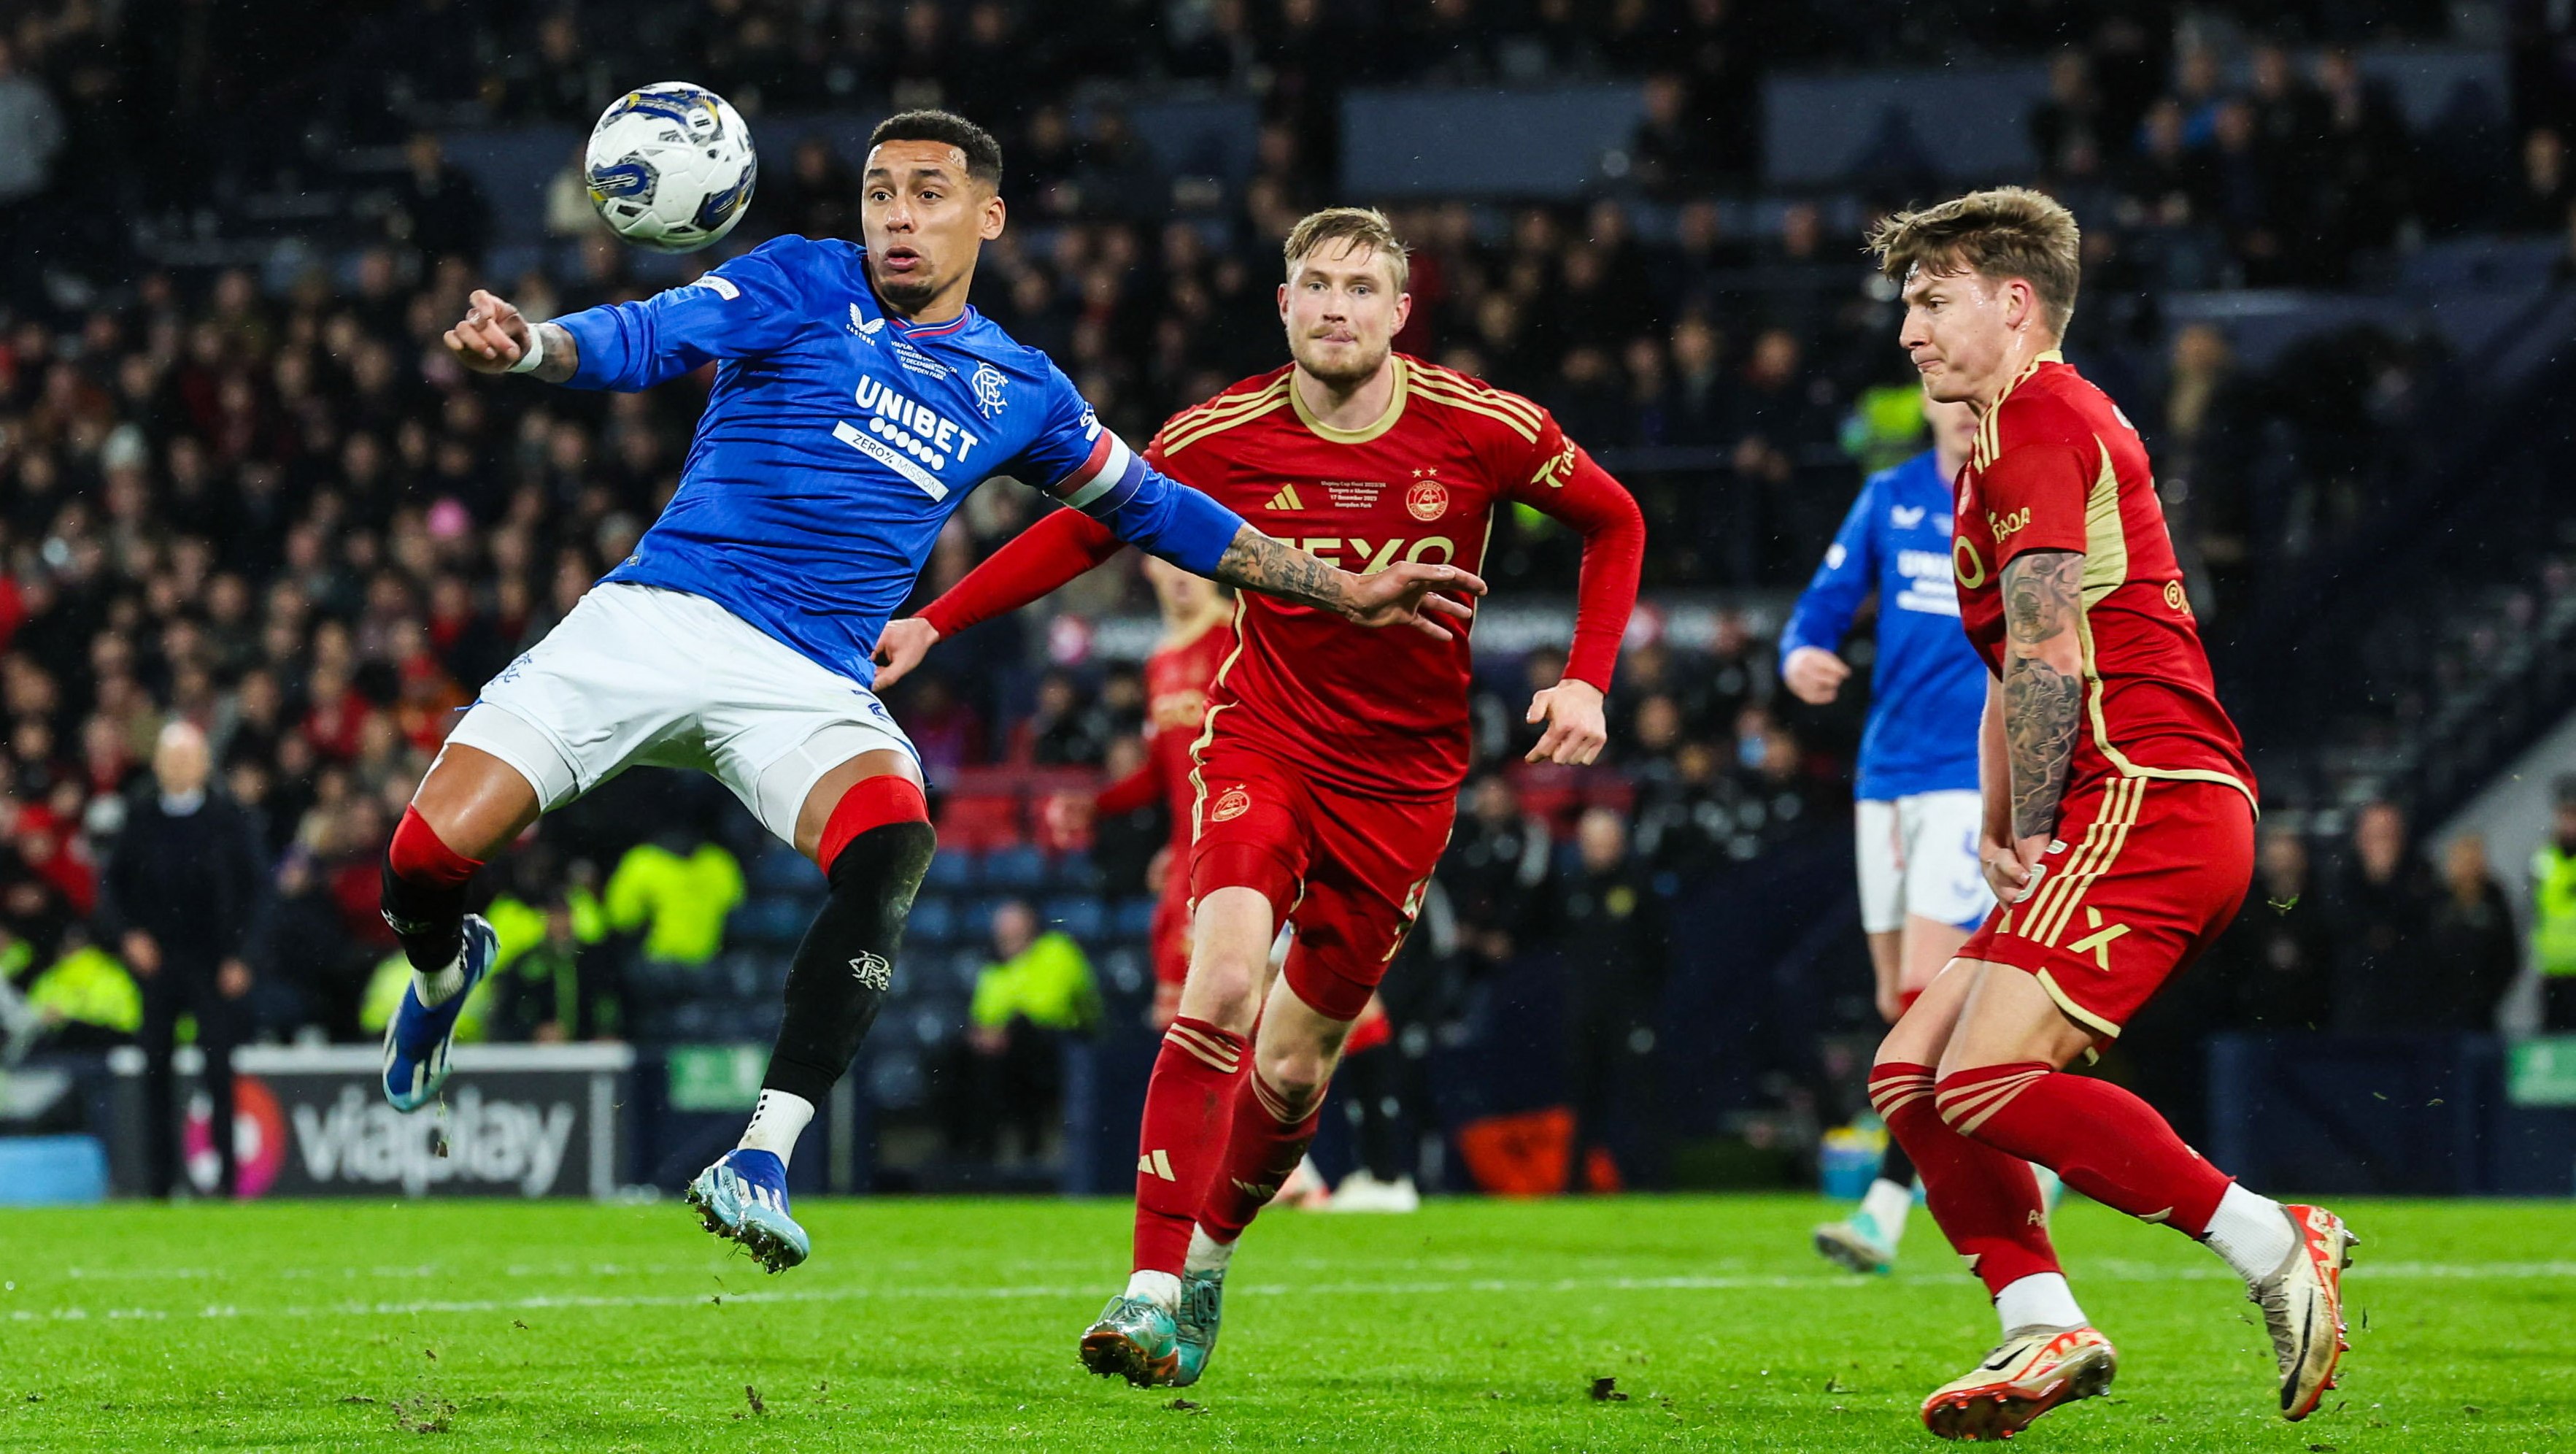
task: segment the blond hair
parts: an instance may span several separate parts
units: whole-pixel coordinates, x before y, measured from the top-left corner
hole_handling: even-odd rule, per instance
[[[1299,263],[1326,242],[1342,242],[1348,250],[1362,247],[1391,262],[1396,292],[1404,292],[1409,278],[1409,249],[1397,236],[1385,214],[1374,208],[1336,207],[1313,212],[1297,222],[1282,247],[1286,268],[1292,275]]]
[[[2034,189],[2012,186],[1970,193],[1926,209],[1892,214],[1873,226],[1867,241],[1885,276],[1901,284],[1916,267],[1937,275],[1972,271],[1994,281],[2018,278],[2028,282],[2043,307],[2052,332],[2063,335],[2077,299],[2081,273],[2080,229],[2072,213],[2054,199]]]

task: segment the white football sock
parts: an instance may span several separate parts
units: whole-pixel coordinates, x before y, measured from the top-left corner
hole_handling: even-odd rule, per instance
[[[2202,1239],[2251,1285],[2268,1278],[2281,1267],[2298,1243],[2296,1232],[2282,1205],[2230,1183]]]
[[[802,1096],[765,1087],[760,1093],[754,1113],[738,1144],[738,1149],[760,1149],[776,1155],[784,1168],[789,1160],[798,1138],[815,1115],[816,1107]]]
[[[1237,1243],[1216,1241],[1202,1228],[1194,1227],[1185,1262],[1186,1271],[1192,1273],[1221,1273],[1226,1272]]]
[[[465,986],[465,976],[462,966],[462,950],[458,958],[443,969],[433,972],[425,972],[415,969],[413,975],[413,991],[424,1007],[434,1007],[462,992]]]
[[[2083,1326],[2088,1320],[2073,1297],[2065,1277],[2059,1273],[2035,1273],[2012,1282],[1995,1295],[1994,1303],[2004,1332],[2009,1336],[2014,1330],[2035,1325],[2056,1328]]]
[[[1158,1303],[1168,1312],[1177,1312],[1181,1295],[1181,1281],[1176,1275],[1157,1271],[1140,1270],[1133,1273],[1126,1290],[1126,1296],[1147,1299]]]
[[[1893,1252],[1900,1242],[1913,1201],[1913,1188],[1881,1177],[1873,1180],[1862,1201],[1860,1210],[1872,1219],[1881,1236],[1883,1246]]]

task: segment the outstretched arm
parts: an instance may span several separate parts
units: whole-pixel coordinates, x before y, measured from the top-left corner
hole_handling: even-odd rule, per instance
[[[1794,607],[1778,641],[1782,678],[1794,696],[1815,706],[1832,702],[1852,670],[1838,652],[1862,601],[1875,584],[1877,571],[1875,524],[1882,510],[1876,483],[1865,485],[1854,501],[1835,538]]]
[[[539,363],[526,371],[543,382],[561,384],[570,380],[579,363],[578,343],[568,329],[557,323],[530,323],[513,304],[479,288],[470,294],[467,314],[443,336],[445,345],[461,365],[472,372],[495,375],[511,372],[533,345],[539,348]]]
[[[793,236],[776,239],[685,284],[638,301],[593,307],[548,323],[532,324],[512,304],[480,289],[470,296],[468,313],[444,339],[462,366],[479,373],[527,372],[546,382],[596,389],[639,390],[690,371],[712,360],[756,356],[784,346],[804,324],[803,277],[811,267],[811,240]],[[533,350],[534,365],[520,367]]]
[[[1584,451],[1570,444],[1564,447],[1571,461],[1546,467],[1514,490],[1514,497],[1567,524],[1583,537],[1574,628],[1563,679],[1535,694],[1524,719],[1530,724],[1548,724],[1526,760],[1585,765],[1595,761],[1606,744],[1605,697],[1636,598],[1646,535],[1642,514],[1631,495]]]
[[[877,690],[887,690],[917,667],[932,645],[965,628],[1032,603],[1114,556],[1124,543],[1108,526],[1076,509],[1054,511],[994,553],[916,617],[890,622],[877,645]],[[1365,578],[1342,571],[1237,521],[1233,537],[1203,574],[1221,582],[1328,610],[1364,626],[1409,625],[1444,639],[1450,634],[1434,617],[1471,620],[1473,607],[1434,592],[1484,593],[1482,580],[1446,565],[1400,564]],[[1169,489],[1196,497],[1197,491],[1155,475]]]

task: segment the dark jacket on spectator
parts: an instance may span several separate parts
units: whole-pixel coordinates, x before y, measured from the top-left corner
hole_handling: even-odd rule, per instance
[[[260,911],[264,874],[250,819],[225,794],[210,790],[192,812],[172,813],[157,794],[147,790],[130,798],[127,819],[106,862],[100,915],[109,945],[128,930],[142,929],[160,944],[165,972],[211,977],[224,959],[243,955]]]

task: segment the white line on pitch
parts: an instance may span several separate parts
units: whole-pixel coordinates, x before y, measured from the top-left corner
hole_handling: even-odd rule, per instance
[[[12,1310],[11,1322],[196,1318],[366,1318],[409,1315],[675,1307],[709,1303],[709,1293],[681,1295],[539,1295],[513,1299],[383,1301],[247,1309],[231,1304],[210,1304],[188,1312],[149,1308]],[[1687,1276],[1540,1280],[1479,1279],[1239,1286],[1236,1296],[1434,1296],[1460,1294],[1559,1294],[1593,1292],[1861,1289],[1886,1285],[1877,1279],[1800,1276]],[[853,1287],[723,1293],[723,1302],[793,1304],[956,1298],[1003,1300],[1076,1299],[1096,1294],[1097,1286],[1020,1286],[990,1287]],[[2454,1264],[2403,1262],[2360,1265],[2355,1271],[2363,1281],[2576,1279],[2576,1262],[2555,1262]],[[2224,1280],[2234,1275],[2222,1267],[2180,1268],[2148,1263],[2112,1261],[2085,1266],[2084,1275],[2098,1281]],[[1913,1275],[1895,1280],[1901,1283],[1964,1283],[1966,1275]]]

